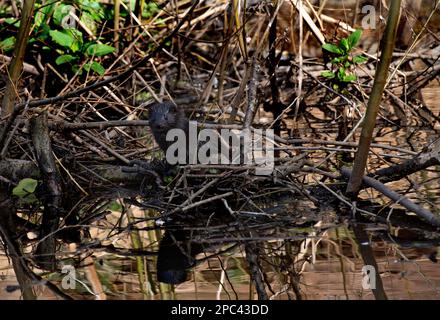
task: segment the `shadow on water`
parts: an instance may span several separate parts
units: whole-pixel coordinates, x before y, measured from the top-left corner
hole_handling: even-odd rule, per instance
[[[392,214],[383,210],[383,206],[366,201],[359,203],[358,211],[374,214],[374,221],[367,215],[358,214],[355,220],[351,208],[337,203],[331,198],[324,198],[324,191],[320,200],[321,206],[313,210],[311,205],[305,201],[292,200],[287,204],[277,204],[286,212],[286,207],[295,208],[297,212],[301,212],[301,218],[266,228],[262,226],[270,223],[271,217],[265,215],[265,222],[258,219],[262,217],[253,217],[253,225],[247,221],[248,231],[239,230],[240,224],[235,216],[223,217],[216,228],[214,223],[205,218],[203,222],[199,220],[200,227],[194,226],[194,221],[187,223],[182,216],[179,220],[179,226],[173,224],[166,232],[160,243],[157,266],[158,281],[175,284],[206,282],[223,287],[224,295],[229,290],[234,292],[234,282],[233,275],[236,270],[227,265],[222,265],[209,276],[206,267],[211,267],[207,261],[223,260],[227,261],[230,256],[242,255],[247,242],[255,242],[260,249],[258,259],[266,290],[271,298],[292,299],[310,298],[343,299],[373,298],[378,299],[398,298],[404,293],[402,283],[414,282],[414,296],[420,297],[420,291],[427,293],[423,297],[437,298],[440,292],[438,288],[440,277],[432,267],[437,261],[437,253],[440,242],[440,235],[436,229],[401,210],[396,208]],[[429,291],[419,282],[413,279],[415,272],[410,270],[418,265],[420,278],[425,278]],[[327,292],[313,287],[323,280],[328,284]],[[243,263],[246,276],[250,274],[248,257],[244,257]],[[432,279],[426,276],[424,269],[435,272]],[[183,288],[182,297],[194,297]],[[205,223],[213,223],[211,232],[209,227],[202,228]],[[322,273],[325,261],[328,268],[327,273]],[[374,282],[374,286],[370,287],[368,282],[366,276]],[[222,274],[231,275],[231,279],[225,280]],[[253,239],[246,238],[246,234],[253,234]],[[301,221],[304,216],[308,216],[308,221]],[[400,264],[401,270],[397,272],[396,267]],[[390,278],[394,278],[395,283],[390,283]],[[247,298],[242,292],[241,298]],[[232,228],[235,222],[237,229]],[[276,211],[274,206],[270,211]],[[212,293],[206,295],[212,298]]]

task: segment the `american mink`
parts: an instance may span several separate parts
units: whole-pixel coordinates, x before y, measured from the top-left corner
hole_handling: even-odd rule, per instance
[[[169,146],[174,142],[170,141],[166,141],[167,132],[171,129],[179,128],[185,131],[185,132],[188,137],[189,123],[188,119],[185,115],[183,109],[178,107],[171,102],[165,102],[161,103],[156,103],[150,107],[149,118],[149,124],[156,142],[165,153]]]
[[[185,132],[186,140],[186,163],[195,163],[191,161],[197,161],[197,153],[199,148],[210,141],[190,141],[189,128],[189,121],[184,112],[183,109],[175,105],[171,102],[165,102],[161,103],[156,103],[150,107],[149,118],[149,124],[156,142],[166,154],[168,148],[175,142],[173,141],[166,141],[166,137],[169,130],[174,129],[181,129]],[[231,142],[222,140],[220,138],[220,134],[217,133],[220,140],[221,149],[226,142],[225,150],[229,150]],[[196,143],[198,144],[195,154],[191,153],[192,149],[190,146],[191,143]],[[236,134],[230,139],[240,139]],[[210,158],[212,150],[208,150],[207,155]],[[219,153],[220,149],[217,147],[214,155]],[[223,156],[230,158],[229,152]]]

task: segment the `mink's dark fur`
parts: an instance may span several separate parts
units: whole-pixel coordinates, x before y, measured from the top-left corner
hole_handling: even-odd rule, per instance
[[[166,137],[167,133],[170,129],[174,129],[178,128],[183,130],[188,137],[189,124],[188,119],[185,115],[183,109],[176,106],[171,102],[164,102],[162,103],[157,103],[151,106],[149,114],[149,124],[155,139],[155,140],[163,151],[166,152],[167,148],[174,142],[170,141],[166,141]]]

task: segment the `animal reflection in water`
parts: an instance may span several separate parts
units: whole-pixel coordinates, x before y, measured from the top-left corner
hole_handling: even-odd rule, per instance
[[[178,284],[184,282],[188,279],[188,269],[194,267],[196,263],[195,256],[203,251],[203,246],[199,244],[193,243],[190,240],[190,233],[186,231],[166,231],[166,232],[160,243],[157,264],[157,278],[159,282],[171,284]]]
[[[215,211],[212,215],[213,206],[204,212],[197,211],[194,216],[178,217],[179,224],[170,223],[166,227],[166,231],[160,242],[157,263],[157,278],[159,282],[171,284],[179,284],[188,280],[189,276],[189,270],[201,262],[211,257],[235,250],[238,246],[254,238],[292,239],[292,232],[296,227],[303,231],[305,227],[311,227],[317,222],[312,212],[307,219],[298,213],[305,212],[297,202],[280,204],[276,207],[266,208],[262,214],[258,216],[244,212],[235,217],[224,210],[218,202]],[[303,232],[299,232],[297,237],[293,237],[298,240],[303,240],[306,236]],[[195,258],[201,253],[205,253],[204,257]]]
[[[208,244],[203,240],[208,240],[212,236],[218,238],[217,232],[209,232],[210,228],[218,229],[214,226],[203,228],[202,223],[204,222],[209,224],[208,219],[209,215],[205,217],[198,212],[190,212],[184,217],[181,216],[175,219],[180,221],[177,225],[169,221],[164,235],[160,242],[159,247],[157,263],[157,281],[170,284],[179,284],[188,280],[189,276],[189,271],[205,258],[197,260],[196,256],[205,252],[206,257],[216,254],[221,254],[235,248],[238,244],[224,242],[220,242],[215,244]],[[232,217],[222,211],[210,216],[217,221],[220,216],[223,221],[231,220]],[[223,222],[215,221],[216,226],[225,225]],[[217,250],[220,246],[222,250]]]

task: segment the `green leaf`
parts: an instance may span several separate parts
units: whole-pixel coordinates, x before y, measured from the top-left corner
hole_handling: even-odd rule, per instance
[[[88,73],[91,69],[92,62],[88,62],[90,63],[86,63],[83,67]]]
[[[112,201],[109,205],[110,206],[108,206],[110,210],[115,211],[122,212],[122,208],[123,209],[121,204],[120,203],[116,201]]]
[[[90,56],[102,56],[106,55],[115,51],[115,48],[111,46],[103,44],[92,44],[87,48],[86,53],[87,54]]]
[[[345,60],[347,56],[339,56],[341,57],[336,57],[333,59],[331,61],[332,64],[338,64]]]
[[[33,193],[34,193],[38,184],[38,181],[30,178],[26,178],[21,180],[18,184],[12,191],[13,195],[17,196],[21,198]]]
[[[5,18],[4,21],[6,24],[12,25],[17,28],[21,27],[20,26],[20,19],[9,17],[11,18]]]
[[[150,18],[158,12],[160,11],[160,9],[158,5],[154,2],[149,2],[145,7],[144,5],[144,9],[142,13],[142,17],[146,19],[148,19]]]
[[[342,54],[343,53],[341,49],[335,45],[334,44],[326,43],[322,46],[323,49],[332,53],[338,54]]]
[[[78,73],[78,75],[82,75],[83,74],[83,70],[77,65],[73,65],[71,69],[73,73],[76,73],[74,74]]]
[[[42,24],[36,34],[36,38],[42,42],[45,42],[49,36],[50,28],[47,24]]]
[[[139,92],[136,96],[135,100],[138,101],[146,101],[152,98],[151,92],[150,94],[148,91],[141,91],[143,92]]]
[[[91,67],[93,68],[91,69],[97,73],[102,76],[103,74],[104,76],[105,71],[106,71],[104,67],[100,64],[97,62],[93,62]]]
[[[80,50],[83,44],[83,37],[82,32],[76,29],[72,29],[72,28],[70,29],[65,29],[64,31],[68,34],[69,34],[74,38],[74,42],[73,45],[69,49],[73,51],[71,52],[75,52]]]
[[[98,27],[96,20],[89,12],[83,11],[81,15],[80,20],[94,35],[96,35]]]
[[[53,41],[60,45],[64,47],[69,48],[73,45],[74,41],[75,41],[72,35],[61,32],[57,30],[50,30],[49,33]]]
[[[80,0],[82,1],[78,1],[78,4],[82,10],[87,11],[95,21],[100,22],[102,18],[106,17],[105,16],[103,7],[98,1],[92,0]]]
[[[55,2],[50,2],[52,3],[49,3],[39,7],[37,12],[35,15],[35,25],[38,29],[41,26],[47,26],[46,22],[48,17],[51,16],[53,10],[55,5]]]
[[[8,51],[14,48],[16,39],[12,36],[5,39],[0,42],[0,50],[3,51]]]
[[[55,62],[58,65],[60,65],[77,59],[78,58],[77,56],[73,56],[69,54],[65,54],[58,57]]]
[[[349,43],[347,39],[345,38],[344,38],[340,40],[339,47],[344,53],[348,53],[349,52],[351,48],[349,47]]]
[[[343,81],[343,80],[346,75],[346,69],[344,67],[340,67],[338,70],[338,79],[342,81]]]
[[[41,12],[47,16],[51,15],[53,13],[54,9],[55,5],[56,7],[56,2],[50,2],[45,4],[41,6],[40,5],[39,12]]]
[[[329,71],[325,71],[321,73],[321,77],[322,76],[326,78],[331,79],[335,78],[335,74],[333,72]]]
[[[356,80],[357,78],[357,76],[353,74],[348,74],[350,75],[344,75],[344,77],[342,79],[343,82],[352,82]]]
[[[364,56],[360,55],[357,56],[356,55],[353,59],[353,62],[357,64],[361,64],[366,62],[367,60],[368,62],[368,58]]]
[[[62,31],[54,30],[50,30],[49,33],[53,41],[62,46],[66,48],[69,48],[72,52],[76,52],[79,51],[79,50],[82,45],[82,33],[79,31],[75,29],[66,29]]]
[[[43,19],[45,18],[45,14],[41,12],[37,12],[35,15],[35,20],[34,18],[35,23],[35,27],[38,28],[39,28],[42,23],[43,23]]]
[[[84,65],[84,69],[89,72],[91,70],[92,70],[102,76],[105,72],[105,68],[100,64],[97,62],[90,62]]]
[[[164,181],[167,185],[171,183],[172,183],[172,182],[174,178],[171,176],[166,176],[164,177]]]
[[[355,31],[348,37],[348,42],[349,48],[350,50],[355,47],[358,43],[360,39],[362,34],[362,30],[359,30],[359,29]]]

